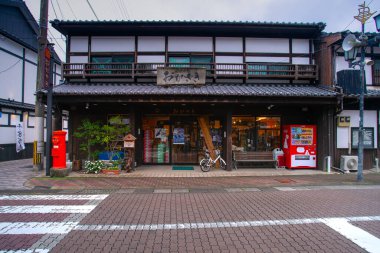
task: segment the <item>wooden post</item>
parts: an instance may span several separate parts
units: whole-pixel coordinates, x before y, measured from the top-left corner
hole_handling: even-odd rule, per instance
[[[206,116],[200,116],[199,115],[198,120],[200,126],[205,140],[206,146],[210,153],[211,158],[214,160],[216,158],[214,150],[215,149],[213,143],[212,144],[212,139],[210,131],[208,119],[207,120]],[[216,167],[220,166],[218,162]]]
[[[230,109],[229,108],[226,114],[226,134],[225,157],[226,165],[227,163],[226,169],[230,171],[232,170],[232,110]]]

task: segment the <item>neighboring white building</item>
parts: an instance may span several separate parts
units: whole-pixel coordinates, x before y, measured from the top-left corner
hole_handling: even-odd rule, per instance
[[[358,132],[359,124],[359,112],[360,76],[360,71],[358,66],[354,69],[350,67],[348,62],[344,59],[344,52],[342,48],[342,42],[346,33],[342,33],[328,34],[322,38],[322,48],[320,49],[323,66],[321,73],[321,82],[342,88],[342,96],[340,101],[340,105],[337,109],[336,133],[334,149],[336,149],[334,163],[336,167],[340,167],[340,157],[346,155],[357,155]],[[364,152],[363,169],[371,169],[380,154],[379,143],[380,111],[380,48],[377,46],[368,46],[366,49],[365,58],[367,62],[372,61],[371,64],[365,66],[365,84],[364,115],[363,126],[365,131],[364,138]],[[369,39],[373,38],[376,34],[367,33]],[[356,58],[360,60],[360,50]],[[343,121],[350,121],[348,124]],[[355,35],[359,38],[359,33]]]
[[[24,2],[21,0],[0,0],[0,161],[28,158],[32,157],[34,136],[35,132],[34,127],[34,112],[35,96],[37,73],[37,37],[39,32],[39,28],[37,23]],[[16,124],[21,122],[23,126],[25,139],[25,150],[18,153],[16,151]],[[54,84],[58,84],[61,77],[61,67],[59,57],[55,55],[56,62],[53,69],[55,77]]]

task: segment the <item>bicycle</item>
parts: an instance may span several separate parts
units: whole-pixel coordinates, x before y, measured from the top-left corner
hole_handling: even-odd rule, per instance
[[[226,163],[223,159],[220,154],[220,152],[217,148],[216,150],[214,150],[217,157],[213,160],[210,155],[208,150],[205,151],[205,158],[200,161],[200,167],[203,172],[207,172],[211,170],[210,169],[215,167],[216,162],[219,160],[220,166],[220,168],[225,170],[226,168]]]

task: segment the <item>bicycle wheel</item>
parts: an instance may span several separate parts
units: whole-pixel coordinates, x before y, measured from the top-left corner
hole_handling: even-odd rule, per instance
[[[220,159],[220,163],[219,161],[220,165],[220,168],[224,170],[226,170],[226,163],[221,157]]]
[[[202,159],[200,163],[200,167],[203,172],[206,172],[210,171],[210,164],[208,159]]]

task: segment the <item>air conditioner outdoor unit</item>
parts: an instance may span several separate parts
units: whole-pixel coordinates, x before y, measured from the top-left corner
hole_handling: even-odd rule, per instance
[[[356,156],[341,156],[340,165],[340,170],[344,171],[345,172],[353,171],[357,171],[358,167],[358,157]]]

